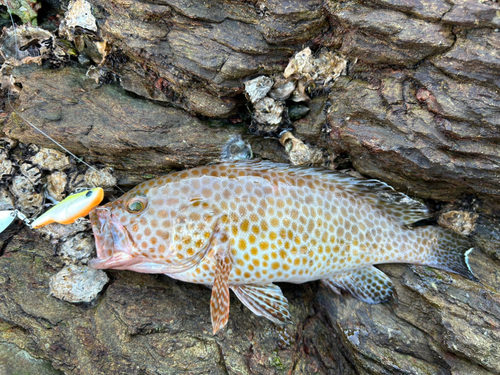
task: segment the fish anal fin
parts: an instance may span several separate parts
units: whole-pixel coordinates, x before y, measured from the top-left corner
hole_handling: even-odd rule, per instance
[[[348,271],[338,275],[333,276],[327,279],[321,281],[335,292],[338,293],[338,288],[350,292],[353,296],[362,301],[371,304],[378,304],[386,301],[393,295],[394,289],[394,285],[387,275],[378,269],[372,266],[364,268]]]
[[[259,316],[263,316],[276,323],[282,325],[292,323],[291,316],[288,309],[288,301],[283,295],[281,289],[277,286],[271,283],[270,284],[254,285],[239,285],[231,286],[231,288],[242,303],[247,307],[255,314]]]
[[[218,251],[215,256],[215,274],[210,303],[211,318],[213,330],[214,335],[215,334],[226,325],[229,317],[230,304],[229,287],[229,277],[232,267],[232,260],[229,251]]]

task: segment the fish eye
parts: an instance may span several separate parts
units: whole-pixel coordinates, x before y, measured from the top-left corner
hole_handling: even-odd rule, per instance
[[[128,202],[126,206],[126,210],[130,213],[137,213],[141,212],[146,208],[146,204],[147,202],[144,198],[140,197],[134,197]]]

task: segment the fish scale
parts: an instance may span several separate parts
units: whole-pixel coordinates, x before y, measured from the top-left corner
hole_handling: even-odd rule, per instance
[[[98,258],[90,262],[92,267],[124,269],[150,273],[163,273],[180,280],[213,286],[211,308],[214,333],[226,324],[229,312],[229,289],[233,290],[239,299],[255,313],[278,323],[291,322],[286,299],[274,282],[301,283],[318,279],[337,293],[339,289],[347,290],[364,302],[377,303],[390,298],[393,288],[391,280],[372,265],[383,263],[404,263],[423,264],[448,270],[473,279],[464,255],[471,247],[467,239],[435,226],[408,228],[409,224],[429,216],[425,206],[394,190],[380,181],[359,179],[330,171],[308,168],[295,168],[282,164],[249,161],[218,164],[179,172],[142,183],[115,201],[95,209],[90,215],[96,240]]]

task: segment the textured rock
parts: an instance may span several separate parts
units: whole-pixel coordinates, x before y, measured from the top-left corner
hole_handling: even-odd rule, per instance
[[[115,85],[107,85],[96,89],[94,81],[85,77],[84,71],[69,66],[60,70],[39,70],[28,67],[17,72],[17,77],[23,86],[18,107],[22,114],[23,118],[33,123],[72,152],[80,156],[89,156],[88,161],[97,160],[121,170],[125,169],[153,173],[167,169],[203,164],[217,160],[224,144],[236,134],[242,133],[243,128],[234,126],[214,126],[198,119],[179,109],[157,105],[147,101],[134,98]],[[10,122],[3,131],[11,137],[26,143],[33,143],[54,147],[53,143],[28,125],[17,115],[13,115]]]
[[[482,1],[468,0],[462,1],[452,0],[453,6],[443,17],[442,20],[445,23],[449,23],[473,28],[479,26],[500,27],[500,23],[499,6],[497,2],[491,1]]]
[[[471,264],[481,284],[431,268],[388,265],[380,266],[395,283],[398,297],[383,305],[367,305],[347,296],[335,296],[317,283],[294,286],[280,285],[290,303],[294,325],[283,330],[252,314],[233,296],[228,329],[211,336],[208,288],[174,281],[165,276],[109,271],[110,282],[93,303],[73,305],[48,296],[50,278],[63,268],[63,258],[54,255],[54,245],[32,231],[12,225],[0,234],[0,353],[19,351],[69,374],[241,373],[286,374],[500,374],[500,296],[499,157],[499,74],[498,4],[492,1],[418,0],[320,1],[198,2],[175,0],[141,2],[91,0],[100,35],[108,42],[109,52],[98,75],[116,73],[119,83],[99,87],[76,66],[51,71],[34,66],[13,71],[22,88],[16,105],[23,115],[78,155],[116,169],[120,182],[131,185],[169,170],[216,162],[228,141],[243,133],[250,123],[242,83],[263,74],[275,78],[283,72],[294,52],[308,48],[316,57],[320,49],[339,50],[348,61],[346,74],[327,92],[300,86],[310,113],[290,125],[297,140],[334,158],[330,167],[355,168],[366,176],[379,178],[414,197],[425,199],[445,217],[460,218],[464,211],[478,218],[471,237],[484,250],[471,253]],[[256,156],[286,163],[288,155],[276,138],[243,135]],[[5,112],[0,114],[3,130],[15,139],[47,146],[52,145],[14,115],[4,123]],[[89,230],[85,224],[64,227],[55,225],[38,232],[60,238]],[[207,116],[225,118],[229,120],[207,120]],[[127,94],[119,85],[141,97]]]
[[[341,6],[329,1],[329,10],[333,18],[340,26],[346,30],[340,50],[344,55],[353,58],[358,58],[361,62],[373,64],[390,64],[410,66],[428,57],[444,51],[453,44],[453,37],[450,27],[409,17],[402,13],[390,10],[376,9],[351,2]]]
[[[492,84],[500,89],[500,75],[498,72],[500,69],[500,32],[493,32],[488,28],[482,28],[480,29],[474,29],[463,32],[449,51],[432,59],[433,64],[443,71],[459,78],[467,78],[475,80],[487,85]]]
[[[385,70],[379,71],[380,82],[375,83],[359,80],[343,80],[330,95],[332,103],[328,116],[332,138],[341,151],[348,151],[355,166],[361,172],[384,180],[420,196],[444,200],[463,197],[465,194],[475,192],[498,202],[500,189],[500,182],[497,172],[500,152],[496,144],[498,135],[500,97],[497,90],[472,83],[461,83],[450,78],[428,63],[424,63],[415,71],[401,71]]]
[[[370,2],[386,7],[401,11],[405,13],[411,13],[419,18],[428,19],[432,21],[438,21],[452,8],[452,4],[450,2],[443,0],[370,0]]]
[[[193,113],[198,113],[211,117],[225,117],[235,110],[237,102],[233,97],[242,91],[241,80],[251,74],[278,72],[286,65],[289,56],[305,42],[315,37],[327,26],[326,17],[319,0],[312,0],[296,3],[289,1],[284,3],[271,1],[259,2],[258,6],[248,2],[219,1],[211,3],[195,2],[191,3],[175,0],[144,4],[121,1],[112,2],[92,0],[98,20],[102,37],[129,57],[129,62],[112,67],[122,78],[122,84],[124,88],[151,99],[167,101]]]

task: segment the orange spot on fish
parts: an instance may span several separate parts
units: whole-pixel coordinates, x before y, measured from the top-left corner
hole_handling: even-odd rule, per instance
[[[246,250],[247,246],[246,241],[244,239],[240,239],[238,243],[238,248],[243,251]]]
[[[245,219],[241,222],[240,226],[241,230],[246,232],[247,230],[248,232],[249,225],[249,221],[246,219]]]

